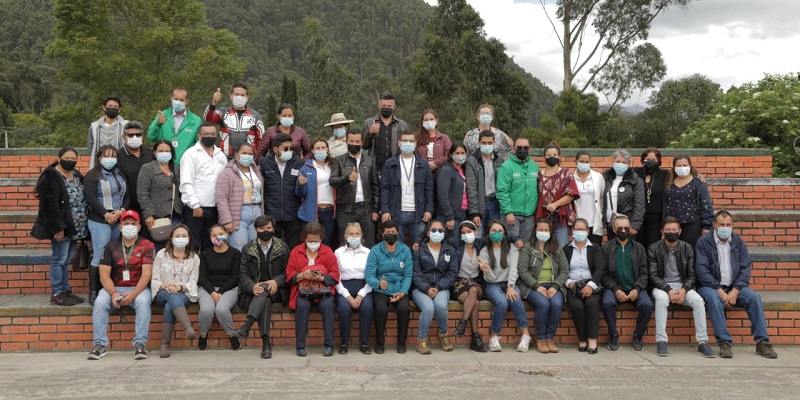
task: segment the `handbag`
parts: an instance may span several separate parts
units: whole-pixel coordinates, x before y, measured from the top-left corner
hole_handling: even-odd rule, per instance
[[[80,240],[77,245],[72,261],[73,271],[85,271],[89,269],[89,265],[93,254],[92,247],[88,244],[87,240]]]
[[[299,294],[303,297],[310,299],[315,299],[324,298],[332,295],[333,288],[328,286],[324,286],[324,282],[313,280],[304,279],[298,283]]]
[[[174,209],[175,197],[175,187],[173,183],[172,188],[172,204],[170,210],[170,214],[166,217],[155,219],[150,230],[150,234],[151,238],[155,241],[161,242],[165,241],[169,238],[172,231],[172,219],[171,217]]]

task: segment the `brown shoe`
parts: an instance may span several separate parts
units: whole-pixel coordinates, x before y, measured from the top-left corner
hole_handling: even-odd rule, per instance
[[[443,351],[448,352],[453,350],[454,346],[447,335],[438,335]]]
[[[536,343],[537,351],[541,353],[546,354],[550,353],[550,350],[545,340],[543,339],[536,339]]]
[[[428,355],[426,354],[431,354],[431,351],[427,343],[427,339],[418,339],[416,346],[416,351],[421,354]]]
[[[552,353],[557,353],[559,352],[559,348],[558,347],[555,343],[554,339],[547,339],[546,342],[547,347],[549,348],[549,352]]]

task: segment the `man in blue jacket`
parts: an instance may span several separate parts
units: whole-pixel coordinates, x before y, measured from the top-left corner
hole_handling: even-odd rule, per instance
[[[393,218],[399,225],[399,236],[401,240],[408,231],[410,243],[419,243],[426,223],[431,219],[434,210],[433,177],[428,162],[415,154],[416,142],[413,132],[403,131],[397,143],[401,153],[386,160],[382,170],[380,182],[382,223]]]
[[[696,244],[696,276],[700,294],[706,302],[706,307],[712,322],[714,333],[720,348],[720,357],[729,359],[733,356],[731,346],[732,338],[726,325],[725,308],[734,306],[744,308],[751,323],[751,331],[756,342],[756,354],[773,359],[778,357],[769,341],[761,296],[749,288],[752,265],[746,245],[738,235],[733,233],[733,216],[723,209],[715,214],[713,231],[701,237]]]
[[[300,232],[303,225],[296,215],[302,200],[295,194],[295,188],[301,168],[304,164],[303,160],[294,155],[291,136],[281,133],[274,137],[272,152],[260,158],[259,164],[264,180],[263,191],[263,201],[265,201],[265,213],[274,217],[275,222],[274,227],[275,234],[283,240],[292,250],[299,242]]]

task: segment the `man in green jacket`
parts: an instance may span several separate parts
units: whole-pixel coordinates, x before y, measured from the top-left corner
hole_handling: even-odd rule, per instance
[[[149,140],[154,142],[163,139],[171,142],[175,150],[175,164],[180,166],[180,160],[184,152],[196,143],[200,125],[202,124],[201,118],[194,114],[185,106],[189,103],[188,92],[186,88],[178,86],[173,89],[171,97],[172,106],[164,110],[159,112],[149,127],[147,135]]]
[[[514,145],[515,152],[502,164],[497,173],[496,188],[496,197],[499,204],[501,216],[505,219],[506,228],[508,235],[508,240],[521,249],[525,243],[529,241],[534,227],[535,208],[538,203],[537,181],[539,168],[537,164],[530,159],[530,140],[521,136],[515,140]]]

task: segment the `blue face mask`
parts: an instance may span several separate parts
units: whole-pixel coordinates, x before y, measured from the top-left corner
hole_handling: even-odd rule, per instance
[[[101,165],[104,169],[109,170],[113,169],[116,166],[117,162],[117,158],[106,157],[101,159]]]
[[[285,127],[289,127],[293,125],[293,118],[280,118],[280,123]]]
[[[186,103],[182,101],[176,100],[172,100],[172,107],[174,111],[179,113],[185,110],[186,108]]]
[[[479,122],[483,125],[490,125],[493,119],[491,114],[481,114],[479,118]]]
[[[481,145],[480,148],[481,153],[488,155],[493,153],[494,151],[494,145]]]
[[[292,159],[293,155],[293,151],[291,150],[287,151],[281,151],[280,155],[280,159],[285,162],[286,162]]]
[[[549,232],[538,232],[537,230],[536,235],[536,237],[537,241],[542,242],[547,242],[550,238],[551,236]]]
[[[315,160],[322,162],[324,162],[328,157],[328,153],[326,152],[322,152],[316,151],[318,152],[314,152],[314,156]]]
[[[588,232],[586,231],[573,231],[573,238],[576,242],[581,243],[586,241],[588,237]]]
[[[411,143],[403,142],[400,147],[401,152],[406,155],[411,154],[414,152],[416,146],[415,143]]]
[[[462,156],[453,156],[453,161],[459,164],[463,164],[465,163],[467,158],[465,155],[460,155]]]
[[[168,163],[172,158],[172,153],[163,152],[162,153],[158,153],[156,154],[156,158],[159,163]]]
[[[716,228],[716,233],[720,240],[726,240],[730,238],[732,234],[732,228],[730,227],[720,227]]]
[[[239,156],[239,162],[242,166],[246,167],[250,166],[253,162],[254,160],[254,156],[252,155],[244,154]]]
[[[627,172],[628,168],[628,165],[623,163],[614,163],[613,169],[617,175],[623,175]]]
[[[577,163],[577,170],[582,173],[586,173],[587,172],[591,169],[591,164],[589,163]]]
[[[340,138],[345,136],[346,132],[346,128],[337,128],[333,129],[333,136],[337,138]]]
[[[361,245],[362,239],[361,237],[348,237],[347,240],[348,245],[353,248],[357,248]]]
[[[444,232],[431,232],[429,237],[430,237],[431,242],[436,243],[441,243],[443,240],[445,235]]]

